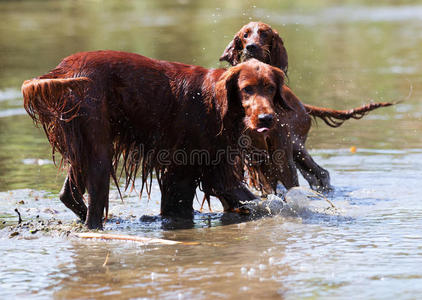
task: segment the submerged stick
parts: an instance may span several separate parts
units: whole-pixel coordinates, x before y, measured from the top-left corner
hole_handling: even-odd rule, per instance
[[[168,240],[156,238],[141,237],[137,236],[127,235],[107,234],[103,233],[76,233],[75,235],[80,238],[91,239],[117,240],[128,241],[132,241],[141,243],[146,244],[154,244],[173,245],[177,244],[188,245],[197,245],[200,243],[194,242],[184,242]]]
[[[102,266],[105,267],[106,267],[109,257],[110,252],[107,252],[107,254],[104,262]]]

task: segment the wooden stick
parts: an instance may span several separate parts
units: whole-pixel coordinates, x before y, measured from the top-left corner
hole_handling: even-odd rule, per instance
[[[109,257],[110,252],[107,252],[106,258],[102,266],[105,267],[106,267]]]
[[[76,236],[80,238],[91,239],[117,240],[132,241],[141,243],[146,244],[154,244],[173,245],[177,244],[188,245],[197,245],[200,243],[194,242],[184,242],[168,240],[156,238],[141,237],[137,236],[127,235],[107,234],[103,233],[91,233],[75,233]]]
[[[21,224],[22,222],[21,214],[20,213],[16,207],[14,211],[18,214],[18,224]]]

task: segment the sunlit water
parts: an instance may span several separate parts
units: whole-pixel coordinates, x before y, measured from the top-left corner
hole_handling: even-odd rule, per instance
[[[417,299],[422,291],[422,148],[421,144],[422,90],[422,4],[412,1],[396,7],[389,1],[376,5],[360,1],[354,5],[328,6],[329,2],[299,1],[269,1],[263,6],[251,2],[161,1],[131,2],[109,1],[8,1],[0,3],[0,207],[0,298],[141,298],[195,299],[218,298],[340,298]],[[176,230],[158,218],[160,193],[155,183],[151,199],[127,192],[122,203],[114,186],[111,193],[110,218],[105,227],[108,232],[199,243],[194,245],[147,245],[131,242],[83,240],[65,231],[33,232],[22,229],[16,237],[17,208],[25,222],[40,224],[49,220],[60,220],[65,228],[75,228],[73,215],[59,202],[57,195],[64,177],[53,165],[48,144],[41,130],[35,128],[22,108],[19,87],[23,80],[45,73],[67,55],[81,50],[114,49],[136,52],[152,57],[212,67],[218,67],[218,58],[235,32],[251,19],[264,21],[274,26],[284,38],[290,57],[290,86],[306,103],[348,109],[368,101],[406,100],[398,106],[377,111],[359,121],[351,121],[337,129],[327,128],[321,121],[314,125],[308,144],[316,161],[329,170],[336,191],[327,197],[336,208],[323,199],[307,200],[302,191],[288,193],[288,205],[277,215],[245,222],[237,216],[222,214],[219,202],[213,199],[211,212],[206,208],[195,216],[194,222]],[[199,192],[194,207],[199,210],[202,198]],[[356,154],[349,151],[350,146],[357,146]]]

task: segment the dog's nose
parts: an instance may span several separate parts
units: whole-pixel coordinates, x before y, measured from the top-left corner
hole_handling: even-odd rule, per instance
[[[270,124],[273,120],[273,118],[274,118],[272,114],[259,114],[258,117],[259,122],[264,123]]]
[[[259,47],[255,44],[249,44],[247,45],[246,46],[246,50],[250,52],[253,52],[257,50],[258,48]]]

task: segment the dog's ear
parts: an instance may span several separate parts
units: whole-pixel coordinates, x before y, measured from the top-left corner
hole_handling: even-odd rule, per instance
[[[271,65],[279,68],[284,71],[284,72],[287,76],[288,65],[288,61],[287,50],[285,49],[283,41],[279,35],[278,32],[273,29],[273,36],[271,48]]]
[[[228,45],[219,59],[219,61],[226,61],[230,63],[230,64],[234,66],[240,63],[240,59],[242,48],[242,44],[240,38],[236,35],[234,38]]]
[[[273,67],[273,73],[275,77],[277,83],[277,87],[276,92],[274,99],[274,105],[278,106],[284,110],[291,110],[295,111],[295,107],[294,102],[296,101],[291,96],[295,97],[294,95],[288,87],[284,84],[285,76],[284,72],[278,68],[277,67]]]
[[[228,111],[238,100],[237,92],[238,88],[238,76],[240,71],[240,67],[232,67],[225,71],[222,75],[217,82],[215,87],[216,103],[216,108],[219,114],[221,120],[223,120],[226,115]]]

